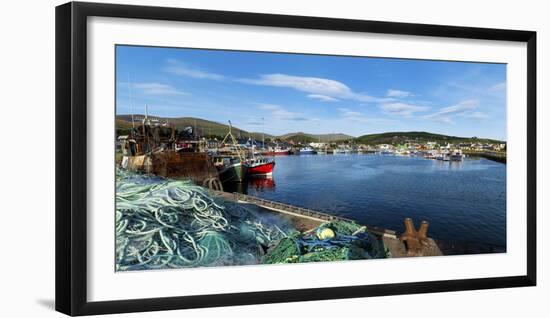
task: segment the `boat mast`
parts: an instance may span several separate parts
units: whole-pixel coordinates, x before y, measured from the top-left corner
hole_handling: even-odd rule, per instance
[[[146,140],[146,142],[148,146],[148,150],[151,151],[151,146],[149,141],[149,137],[145,127],[148,122],[148,107],[146,103],[145,105],[145,116],[143,124],[143,130]]]
[[[145,119],[144,117],[145,123],[148,119],[148,107],[146,103],[145,106]]]
[[[232,125],[230,119],[229,122],[229,131],[226,135],[222,141],[222,144],[225,144],[226,140],[230,139],[237,153],[237,155],[243,162],[245,159],[245,158],[240,151],[238,144],[238,143],[235,138],[232,134]]]
[[[145,115],[142,121],[142,129],[144,137],[146,136],[145,126],[147,117],[147,106],[145,103]]]
[[[262,149],[265,149],[265,139],[264,135],[265,129],[264,117],[262,117]]]
[[[128,73],[127,75],[128,79],[128,83],[127,81],[129,93],[129,103],[131,115],[132,129],[131,135],[133,139],[133,136],[135,127],[134,120],[133,106],[132,103],[132,92],[130,82],[130,74]]]

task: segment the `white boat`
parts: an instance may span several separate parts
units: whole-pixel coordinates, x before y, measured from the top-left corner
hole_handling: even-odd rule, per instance
[[[435,154],[435,158],[438,160],[449,161],[449,153],[446,151],[439,151]]]
[[[299,153],[300,154],[315,154],[315,151],[310,147],[302,147],[304,148],[300,148]]]

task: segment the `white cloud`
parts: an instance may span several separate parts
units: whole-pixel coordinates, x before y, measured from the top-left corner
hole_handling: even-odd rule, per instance
[[[174,59],[168,59],[167,61],[168,65],[163,70],[170,73],[174,74],[174,75],[190,77],[200,79],[220,80],[224,80],[226,77],[222,75],[205,71],[198,68],[193,67],[182,62]]]
[[[454,124],[454,123],[451,117],[447,116],[437,116],[429,117],[431,116],[427,116],[424,118],[439,122],[447,124]]]
[[[158,83],[131,83],[131,87],[142,91],[144,94],[153,95],[188,95],[188,93],[178,90],[170,85]]]
[[[388,123],[393,122],[393,120],[386,119],[382,118],[369,117],[363,113],[352,110],[348,108],[338,108],[339,113],[340,111],[341,118],[348,122],[352,122],[362,124],[367,124]]]
[[[478,100],[466,100],[454,105],[442,108],[438,112],[425,116],[422,118],[438,121],[445,123],[452,124],[453,122],[452,117],[459,116],[468,118],[479,119],[484,119],[489,117],[486,114],[478,111],[474,111],[478,106],[479,103]]]
[[[339,100],[333,97],[328,96],[324,95],[316,94],[310,94],[306,96],[309,98],[316,99],[323,102],[335,102],[339,101]]]
[[[393,89],[388,89],[386,95],[389,97],[403,98],[408,97],[415,96],[410,92],[401,90]]]
[[[490,117],[485,113],[477,111],[475,112],[473,112],[465,114],[465,117],[473,119],[486,119]]]
[[[341,113],[342,116],[347,118],[360,117],[365,115],[359,112],[353,111],[347,108],[338,108],[338,109]]]
[[[498,91],[505,90],[506,88],[506,82],[499,82],[501,83],[494,84],[494,85],[490,87],[490,90],[494,91]]]
[[[380,105],[380,108],[386,113],[392,115],[402,116],[407,117],[411,117],[414,113],[428,111],[429,107],[413,105],[399,102],[393,103],[385,103]]]
[[[268,74],[266,75],[261,75],[259,79],[243,79],[242,82],[251,84],[271,86],[292,88],[304,92],[314,94],[322,94],[326,96],[345,96],[351,94],[351,89],[344,84],[340,82],[328,79],[309,77],[302,77],[283,74]]]
[[[337,99],[350,99],[365,102],[381,102],[388,101],[391,99],[373,97],[363,93],[357,93],[351,90],[348,86],[341,82],[330,79],[311,77],[294,76],[285,74],[268,74],[264,75],[260,75],[260,79],[239,79],[238,81],[243,83],[259,85],[290,88],[313,95],[321,95]]]
[[[478,102],[477,100],[465,100],[467,101],[463,101],[458,104],[442,108],[439,112],[435,113],[438,115],[444,115],[463,114],[473,109],[477,108]]]
[[[270,104],[259,104],[258,107],[259,109],[270,111],[270,114],[271,118],[279,120],[305,121],[309,120],[308,118],[301,114],[293,112],[288,111],[282,107],[278,105]]]

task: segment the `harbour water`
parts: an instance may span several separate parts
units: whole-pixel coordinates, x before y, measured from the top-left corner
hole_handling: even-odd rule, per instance
[[[506,165],[481,158],[467,158],[460,162],[449,162],[413,157],[389,156],[370,154],[348,154],[344,155],[314,155],[277,157],[272,179],[251,179],[245,184],[230,190],[234,190],[267,199],[303,207],[353,219],[360,223],[403,231],[403,218],[410,217],[418,224],[422,219],[430,222],[429,235],[435,239],[456,242],[489,244],[501,250],[506,247]]]

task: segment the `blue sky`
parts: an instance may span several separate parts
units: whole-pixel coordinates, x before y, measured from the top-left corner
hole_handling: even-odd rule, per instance
[[[506,64],[496,64],[357,57],[311,55],[148,47],[117,46],[116,69],[116,114],[143,113],[146,103],[150,114],[165,117],[195,117],[225,123],[229,120],[237,127],[250,131],[263,131],[276,135],[300,131],[311,133],[344,133],[355,136],[392,131],[423,131],[469,137],[473,136],[506,140]]]

